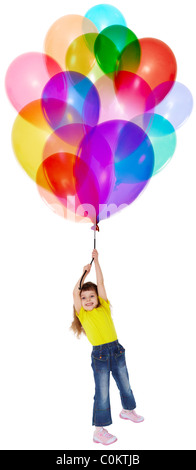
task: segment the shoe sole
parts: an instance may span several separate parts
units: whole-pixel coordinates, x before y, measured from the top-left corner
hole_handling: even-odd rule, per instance
[[[135,421],[127,417],[127,418],[120,415],[122,414],[119,414],[119,417],[122,419],[132,421],[134,423],[140,423],[144,421],[144,418],[139,421]]]
[[[117,441],[117,438],[113,441],[109,443],[104,443],[100,441],[98,441],[93,438],[93,442],[99,444],[106,445],[110,445]]]

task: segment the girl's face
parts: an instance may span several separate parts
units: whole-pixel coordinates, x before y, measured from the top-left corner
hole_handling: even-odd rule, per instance
[[[96,292],[93,290],[89,290],[87,291],[82,291],[81,296],[81,300],[82,306],[85,310],[90,311],[94,308],[96,308],[98,304],[98,298]]]

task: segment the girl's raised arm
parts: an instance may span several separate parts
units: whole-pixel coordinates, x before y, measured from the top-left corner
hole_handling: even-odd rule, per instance
[[[95,265],[96,277],[97,281],[98,295],[103,299],[106,301],[107,301],[107,296],[105,288],[103,275],[98,259],[98,253],[96,249],[94,249],[92,253],[92,256],[94,260]]]
[[[82,305],[81,300],[79,287],[80,287],[81,276],[80,278],[76,284],[73,291],[73,296],[74,306],[77,313],[79,314],[79,312],[81,308]],[[82,286],[86,277],[89,273],[91,269],[91,265],[89,264],[85,266],[84,265],[83,272],[84,274],[85,270],[87,271],[83,279],[82,284]]]

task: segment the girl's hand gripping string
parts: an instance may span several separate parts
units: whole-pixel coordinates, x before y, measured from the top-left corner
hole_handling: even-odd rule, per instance
[[[88,265],[84,266],[83,271],[84,274],[86,270],[86,275],[89,274],[90,271],[92,266],[90,265],[92,264],[86,264]]]
[[[92,253],[92,257],[95,263],[99,262],[98,261],[98,252],[95,248]]]
[[[107,301],[107,296],[105,288],[103,275],[101,267],[99,263],[98,256],[98,252],[95,248],[92,253],[92,256],[94,260],[96,275],[98,292],[99,296],[106,301]]]

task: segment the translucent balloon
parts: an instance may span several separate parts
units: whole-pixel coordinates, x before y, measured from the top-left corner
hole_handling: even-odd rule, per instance
[[[75,155],[80,144],[86,133],[83,124],[70,124],[58,129],[58,133],[54,132],[48,137],[43,150],[43,159],[44,159],[53,154],[60,153],[58,152],[70,153]]]
[[[115,184],[114,188],[107,200],[107,203],[101,206],[100,205],[100,210],[98,218],[98,222],[108,218],[124,209],[134,202],[135,200],[145,188],[149,181],[147,180],[136,183],[132,183],[126,184],[122,183],[118,184]]]
[[[99,66],[97,62],[97,60],[94,66],[90,71],[87,76],[92,82],[94,84],[100,77],[104,76],[104,73]]]
[[[66,66],[66,70],[75,71],[87,76],[93,68],[96,63],[94,48],[95,41],[98,35],[99,34],[93,33],[90,33],[77,37],[70,45],[67,51],[65,60]]]
[[[126,71],[121,71],[116,74],[114,82],[115,86],[117,99],[125,111],[126,109],[126,114],[130,116],[130,119],[135,116],[143,113],[149,108],[152,110],[155,104],[154,96],[150,87],[148,83],[143,79],[139,76],[133,73]]]
[[[96,39],[94,48],[97,61],[101,69],[107,74],[115,72],[118,64],[119,58],[121,54],[124,49],[128,44],[133,43],[134,47],[132,50],[132,62],[136,61],[136,66],[137,68],[140,60],[140,46],[136,36],[130,29],[124,26],[117,25],[113,25],[104,29],[97,37]]]
[[[99,97],[96,89],[92,82],[85,76],[76,72],[63,72],[55,76],[49,81],[44,89],[42,97],[42,102],[43,112],[48,122],[53,129],[57,130],[68,124],[77,123],[82,123],[88,126],[93,126],[97,124],[99,116]]]
[[[12,140],[14,152],[20,164],[29,176],[36,182],[41,197],[56,213],[74,221],[90,221],[94,224],[111,216],[133,202],[146,187],[152,176],[164,168],[174,154],[176,146],[176,137],[175,130],[183,124],[192,111],[193,103],[192,95],[185,86],[175,81],[177,72],[176,60],[172,51],[164,42],[154,38],[138,38],[126,25],[125,19],[118,9],[109,4],[101,4],[89,9],[85,17],[78,15],[68,15],[58,19],[51,27],[45,37],[45,54],[33,52],[19,56],[10,66],[7,72],[5,83],[8,97],[19,113],[12,130]]]
[[[129,71],[136,74],[140,63],[141,54],[140,41],[137,39],[134,40],[129,43],[128,43],[124,49],[123,49],[121,55],[120,53],[117,69],[117,71]]]
[[[193,98],[191,93],[186,86],[179,82],[164,82],[154,89],[153,94],[163,95],[166,95],[164,99],[156,106],[156,113],[162,116],[169,121],[176,130],[178,128],[184,123],[191,113],[193,108]],[[166,90],[170,89],[169,94]]]
[[[20,164],[29,176],[35,181],[37,171],[43,159],[43,151],[46,141],[53,131],[44,118],[42,111],[40,99],[36,102],[32,102],[23,109],[17,117],[14,123],[12,131],[12,143],[15,155]]]
[[[46,36],[45,41],[44,48],[46,53],[55,59],[59,64],[64,71],[65,69],[65,58],[69,47],[72,42],[78,37],[84,34],[93,33],[99,33],[94,23],[87,18],[79,15],[67,15],[58,19],[50,28]]]
[[[78,154],[79,160],[83,160],[93,172],[96,176],[97,180],[99,183],[99,205],[106,201],[109,194],[114,183],[114,175],[113,158],[113,154],[110,146],[100,130],[99,126],[96,126],[85,136],[80,145],[78,150]],[[95,209],[98,215],[98,208]]]
[[[127,122],[124,126],[119,135],[118,142],[115,152],[114,160],[115,164],[115,174],[117,183],[132,183],[130,184],[138,183],[142,181],[147,181],[152,176],[154,167],[154,153],[152,144],[146,133],[142,129],[132,122]]]
[[[117,99],[116,92],[115,93],[114,82],[106,75],[101,76],[95,83],[96,88],[98,92],[100,100],[100,104],[99,123],[109,120],[116,119],[125,119],[129,120],[133,116],[128,112],[127,114],[125,107],[122,106]]]
[[[29,52],[21,55],[14,60],[9,67],[6,74],[5,83],[7,94],[12,104],[18,112],[26,106],[30,102],[41,99],[42,91],[49,79],[61,71],[60,67],[55,60],[48,56],[48,55],[37,52]]]
[[[153,172],[154,160],[154,153],[151,143],[145,133],[133,123],[126,123],[128,121],[114,120],[112,121],[104,122],[98,126],[99,133],[105,140],[111,149],[114,160],[114,165],[115,177],[109,194],[105,203],[100,205],[98,219],[99,221],[107,218],[124,208],[135,200],[147,184],[147,183]],[[99,148],[97,143],[97,149],[101,153],[101,149]]]
[[[88,10],[85,16],[87,18],[93,22],[99,32],[106,28],[107,27],[113,25],[121,25],[126,26],[126,22],[124,17],[120,11],[115,7],[107,4],[101,4],[95,6]]]
[[[154,154],[151,142],[144,131],[134,123],[117,120],[105,122],[97,126],[86,135],[82,143],[78,153],[79,157],[83,159],[93,171],[99,180],[101,180],[103,170],[114,165],[115,177],[115,182],[111,173],[111,188],[114,182],[118,183],[135,183],[149,179],[152,175],[154,164]],[[105,194],[103,199],[106,199]]]
[[[154,162],[155,160],[154,166],[153,175],[157,174],[161,170],[165,167],[165,165],[169,162],[175,151],[176,145],[176,135],[175,130],[171,123],[163,117],[154,113],[151,117],[152,117],[150,127],[148,131],[148,136],[152,144],[154,151]]]
[[[75,155],[62,152],[50,156],[44,160],[41,166],[43,170],[39,169],[37,176],[37,184],[43,184],[45,190],[45,179],[48,185],[47,190],[51,191],[60,202],[64,206],[70,211],[81,217],[83,212],[83,217],[88,216],[94,224],[96,221],[96,209],[98,208],[99,200],[99,192],[98,183],[95,176],[91,170],[83,160],[77,159]],[[86,214],[87,204],[88,201],[88,214]],[[42,177],[44,173],[45,178]]]
[[[119,72],[116,76],[114,82],[106,75],[103,76],[95,82],[95,85],[100,98],[100,106],[99,123],[109,120],[116,119],[126,120],[129,121],[139,114],[144,113],[150,106],[152,111],[154,104],[154,97],[151,89],[145,81],[136,75],[129,72]]]
[[[177,65],[175,57],[171,49],[164,42],[154,38],[143,38],[139,40],[141,52],[140,62],[139,66],[137,70],[137,75],[138,75],[147,82],[151,89],[153,89],[161,83],[168,81],[168,86],[167,90],[159,90],[160,94],[156,93],[156,104],[161,101],[164,97],[166,93],[168,93],[172,85],[172,82],[175,80],[177,71]],[[126,71],[135,72],[132,68],[132,60],[129,66],[128,55],[126,49],[122,53],[119,63],[118,70],[123,70],[124,66]]]
[[[52,190],[51,186],[47,178],[47,163],[44,168],[43,162],[39,167],[37,173],[36,178],[37,188],[40,195],[42,199],[45,203],[54,213],[71,221],[76,222],[91,222],[91,220],[87,217],[86,213],[82,215],[79,215],[76,210],[76,196],[67,195],[67,202],[64,198],[63,202],[58,198]],[[65,202],[66,201],[66,205]]]

